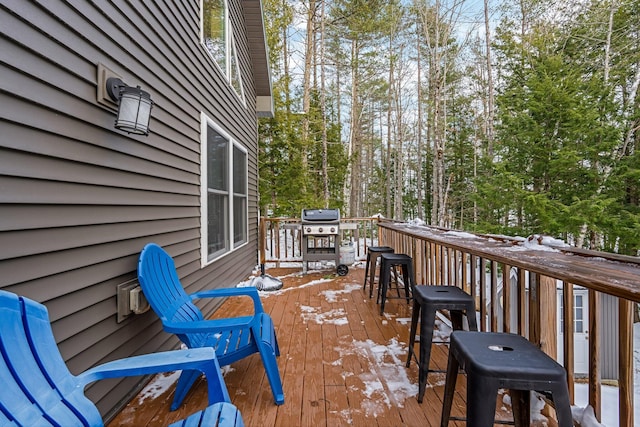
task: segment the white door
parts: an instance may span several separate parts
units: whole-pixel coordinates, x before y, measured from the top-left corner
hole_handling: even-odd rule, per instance
[[[588,374],[589,349],[588,336],[588,290],[581,288],[574,288],[574,372],[577,374]],[[563,363],[563,348],[562,343],[564,339],[563,332],[563,310],[564,312],[562,293],[558,292],[559,321],[558,322],[558,359],[559,363]]]

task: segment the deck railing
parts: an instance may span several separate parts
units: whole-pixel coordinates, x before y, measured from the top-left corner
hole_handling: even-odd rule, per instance
[[[260,222],[260,251],[262,262],[275,263],[277,267],[282,262],[292,261],[302,262],[302,241],[301,220],[297,218],[273,218],[261,217]],[[342,243],[353,243],[356,259],[362,258],[366,253],[366,248],[377,242],[378,230],[378,218],[348,218],[340,220],[341,239]]]
[[[503,236],[470,234],[432,227],[419,226],[376,218],[356,218],[341,220],[343,238],[354,243],[357,258],[362,260],[369,245],[386,245],[394,247],[397,253],[405,253],[413,257],[417,284],[456,285],[475,297],[480,319],[479,326],[482,331],[512,332],[525,336],[553,358],[557,358],[558,348],[562,349],[562,363],[566,370],[572,402],[574,398],[574,329],[574,289],[588,289],[588,322],[583,329],[588,337],[588,376],[589,401],[598,419],[602,420],[601,386],[602,337],[617,335],[617,380],[619,392],[619,426],[630,427],[634,426],[633,347],[633,312],[635,304],[640,302],[640,258],[548,245],[541,239],[541,243]],[[300,219],[261,218],[261,257],[263,262],[302,261]],[[604,313],[614,318],[613,324],[603,325]],[[560,320],[557,315],[558,299],[562,307]],[[607,304],[603,309],[603,296],[607,296]],[[558,329],[562,338],[558,341]]]
[[[603,334],[602,327],[602,295],[608,295],[617,302],[618,364],[619,412],[619,426],[630,427],[634,426],[633,413],[633,314],[634,304],[640,301],[640,258],[540,244],[533,238],[529,241],[501,236],[482,236],[429,227],[415,226],[383,220],[379,224],[379,244],[395,247],[396,252],[410,254],[414,260],[417,283],[437,285],[456,285],[476,297],[481,330],[517,333],[526,337],[555,359],[559,343],[564,348],[562,364],[566,368],[572,404],[574,395],[574,285],[588,289],[588,299],[589,403],[600,421],[602,416],[600,366]],[[557,319],[557,301],[561,292],[562,319]],[[560,320],[562,341],[557,343],[558,320]]]

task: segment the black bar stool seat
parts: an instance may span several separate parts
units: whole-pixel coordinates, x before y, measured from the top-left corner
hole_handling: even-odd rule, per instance
[[[412,258],[408,255],[395,253],[383,253],[379,256],[381,260],[380,273],[377,302],[381,304],[380,314],[384,314],[384,309],[385,303],[388,298],[387,293],[391,283],[390,279],[392,268],[395,272],[395,267],[400,267],[404,288],[405,296],[401,297],[399,287],[399,277],[395,273],[395,282],[398,298],[405,298],[409,304],[415,283],[413,264]]]
[[[366,291],[367,283],[369,283],[370,288],[369,297],[372,298],[373,294],[373,290],[376,274],[378,259],[382,253],[394,253],[394,248],[387,246],[369,246],[367,249],[367,256],[363,289],[363,291]]]
[[[515,425],[524,427],[530,425],[530,390],[550,392],[554,402],[559,427],[572,427],[573,424],[566,377],[566,373],[563,367],[532,343],[517,334],[462,331],[453,331],[451,337],[441,423],[441,427],[448,426],[458,372],[460,367],[467,373],[467,427],[490,427],[494,425],[496,398],[499,388],[510,389]]]
[[[406,367],[410,366],[411,359],[415,354],[414,347],[418,321],[420,318],[420,345],[418,365],[419,369],[419,383],[418,402],[422,403],[424,397],[429,367],[433,334],[435,323],[436,311],[446,309],[450,312],[453,330],[463,330],[463,322],[462,315],[466,316],[470,331],[477,331],[477,326],[475,304],[473,297],[456,286],[430,286],[420,285],[414,287],[414,303],[413,307],[408,355]]]

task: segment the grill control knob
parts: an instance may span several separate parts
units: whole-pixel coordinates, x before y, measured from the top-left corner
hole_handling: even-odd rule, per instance
[[[321,234],[323,232],[323,228],[321,227],[320,226],[318,230]]]
[[[331,227],[330,231],[331,233],[335,233],[335,227]]]
[[[306,233],[310,233],[311,231],[311,227],[307,227],[306,231],[308,232]]]

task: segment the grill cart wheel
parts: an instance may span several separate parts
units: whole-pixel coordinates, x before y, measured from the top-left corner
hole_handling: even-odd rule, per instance
[[[343,264],[339,264],[337,268],[337,273],[339,276],[343,276],[347,275],[348,271],[348,266],[347,266]]]

